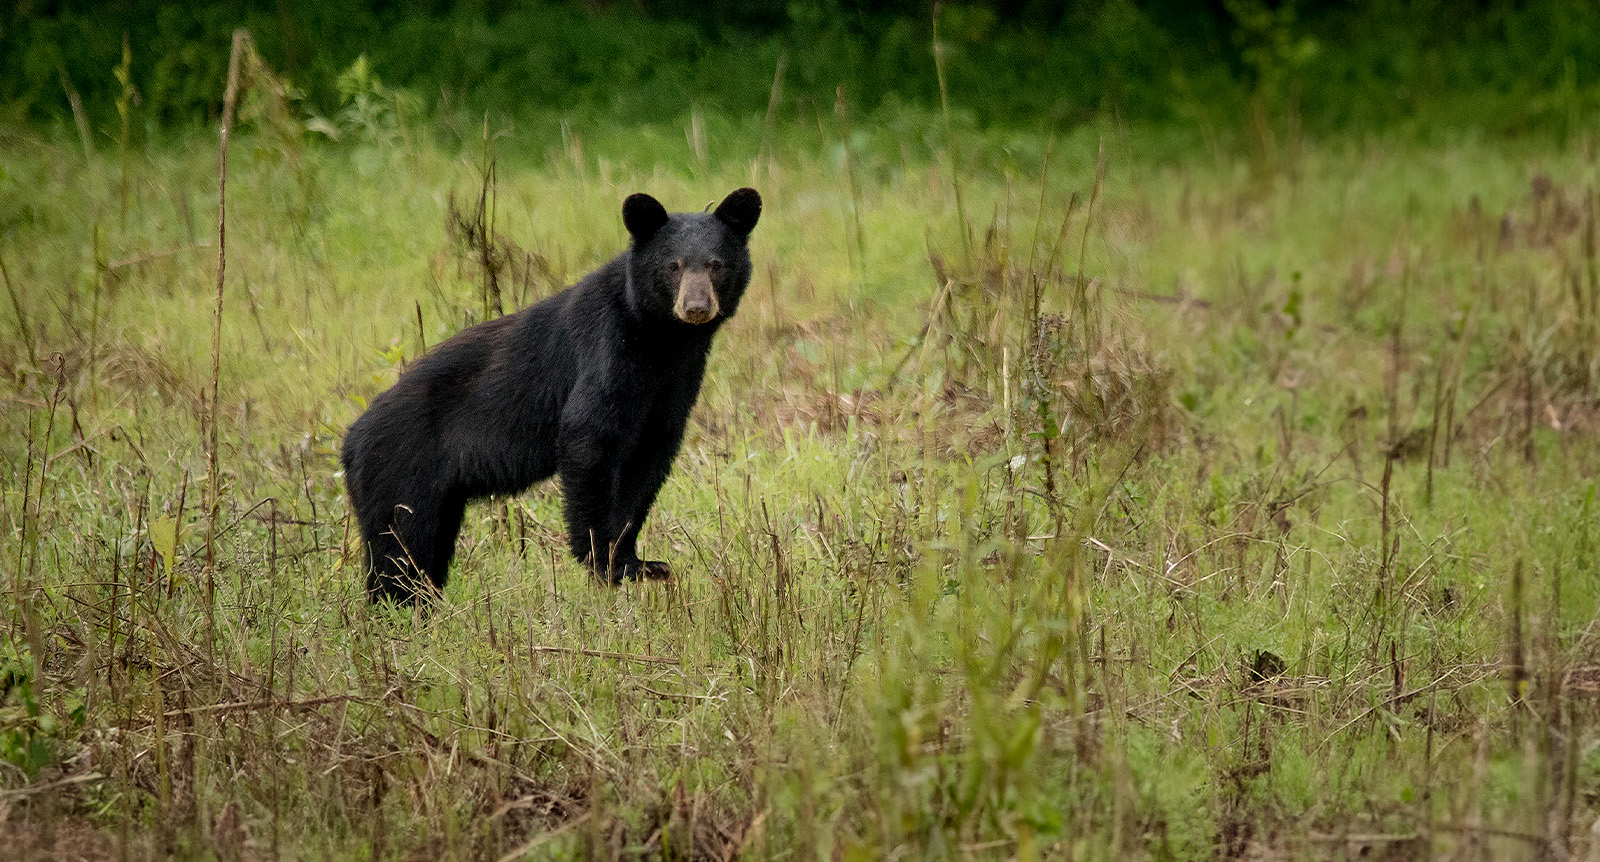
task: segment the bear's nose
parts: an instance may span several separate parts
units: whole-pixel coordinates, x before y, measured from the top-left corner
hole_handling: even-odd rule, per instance
[[[685,322],[693,324],[700,324],[709,321],[713,315],[708,302],[692,300],[684,303],[679,313],[679,317]]]

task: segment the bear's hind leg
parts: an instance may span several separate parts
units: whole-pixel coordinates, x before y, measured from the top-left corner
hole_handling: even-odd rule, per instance
[[[417,583],[409,555],[389,523],[372,529],[363,529],[366,570],[366,589],[369,599],[374,602],[387,601],[402,605],[409,605],[415,600]]]
[[[452,561],[467,501],[465,495],[453,492],[447,495],[440,505],[438,524],[433,540],[425,570],[435,591],[442,591],[447,579],[449,567]]]
[[[413,605],[426,594],[434,593],[443,582],[443,572],[433,575],[440,524],[439,502],[430,501],[411,505],[394,505],[372,524],[363,524],[363,532],[368,550],[367,592],[372,601],[387,600],[405,606]]]

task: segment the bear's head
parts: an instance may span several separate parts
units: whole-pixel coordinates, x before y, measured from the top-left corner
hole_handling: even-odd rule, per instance
[[[650,317],[670,318],[690,326],[710,325],[733,315],[752,275],[747,240],[760,216],[762,204],[759,194],[749,187],[733,191],[710,213],[668,213],[656,199],[644,193],[631,194],[623,204],[623,221],[632,238],[629,272],[629,301],[635,310]]]

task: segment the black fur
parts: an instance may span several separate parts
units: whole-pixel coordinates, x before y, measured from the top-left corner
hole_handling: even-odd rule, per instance
[[[761,213],[760,196],[750,188],[731,193],[713,213],[667,213],[655,199],[639,193],[626,199],[622,217],[633,239],[629,250],[563,291],[521,311],[466,329],[417,360],[349,429],[342,452],[347,488],[365,542],[368,596],[412,603],[425,591],[443,588],[467,500],[492,494],[513,494],[559,472],[573,554],[609,582],[671,574],[666,563],[639,559],[636,537],[681,444],[685,425],[698,395],[713,336],[724,320],[733,315],[752,274],[747,240]],[[699,284],[699,304],[685,317],[682,289]],[[691,324],[684,320],[703,317],[711,308],[710,322]]]

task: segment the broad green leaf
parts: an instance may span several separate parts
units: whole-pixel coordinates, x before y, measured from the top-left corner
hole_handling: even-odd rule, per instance
[[[180,529],[178,523],[171,515],[164,515],[150,523],[150,534],[154,548],[162,557],[166,571],[170,577],[174,570]]]

